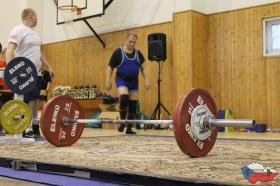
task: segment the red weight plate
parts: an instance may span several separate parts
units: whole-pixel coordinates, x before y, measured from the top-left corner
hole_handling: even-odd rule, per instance
[[[192,89],[183,96],[177,103],[175,110],[173,119],[174,131],[175,137],[178,145],[183,153],[192,157],[204,157],[210,152],[214,145],[217,137],[218,129],[213,129],[210,135],[207,139],[202,141],[198,139],[192,134],[191,129],[191,114],[195,108],[199,105],[206,105],[215,117],[217,116],[217,109],[214,100],[210,94],[206,91],[202,89]]]
[[[42,132],[47,141],[56,146],[60,147],[65,146],[69,146],[75,143],[80,137],[84,129],[85,124],[81,124],[63,125],[62,120],[64,117],[68,117],[70,119],[84,119],[84,115],[81,110],[79,103],[73,98],[69,96],[66,96],[58,96],[53,98],[47,102],[42,111],[41,118],[40,120]]]

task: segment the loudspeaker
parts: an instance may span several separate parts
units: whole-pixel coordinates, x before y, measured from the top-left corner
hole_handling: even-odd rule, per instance
[[[148,35],[148,59],[152,61],[165,61],[166,59],[166,35],[163,33],[155,33]]]

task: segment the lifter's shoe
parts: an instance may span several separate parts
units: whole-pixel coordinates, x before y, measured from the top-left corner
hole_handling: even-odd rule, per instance
[[[130,134],[135,135],[137,133],[131,129],[127,129],[126,132],[126,134]]]
[[[121,132],[123,132],[125,127],[125,124],[120,124],[119,128],[118,126],[118,131]]]
[[[5,136],[5,132],[4,131],[0,131],[0,136]]]
[[[132,124],[127,124],[126,134],[130,134],[134,135],[137,133],[132,130]]]
[[[24,132],[26,131],[23,132],[23,137],[26,138],[34,138],[34,134],[33,131]]]

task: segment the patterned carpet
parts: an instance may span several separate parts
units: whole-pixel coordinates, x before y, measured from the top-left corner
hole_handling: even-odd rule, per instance
[[[53,146],[47,142],[37,142],[5,143],[0,145],[1,157],[8,158],[13,158],[47,163],[79,166],[96,169],[117,170],[123,172],[137,173],[143,175],[166,177],[183,179],[204,180],[216,182],[224,182],[229,184],[252,185],[242,176],[241,167],[249,164],[255,161],[266,166],[272,167],[278,172],[280,172],[280,154],[279,142],[228,140],[219,139],[210,153],[205,158],[190,158],[182,153],[176,143],[174,137],[144,136],[139,135],[133,136],[119,135],[121,136],[99,137],[82,137],[74,146],[58,148]],[[272,182],[257,182],[257,185],[280,185],[280,178],[279,174]]]

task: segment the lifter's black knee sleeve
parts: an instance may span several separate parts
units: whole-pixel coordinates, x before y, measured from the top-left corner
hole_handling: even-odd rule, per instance
[[[120,104],[119,108],[120,112],[120,119],[126,119],[128,109],[129,99],[129,95],[127,94],[123,94],[121,95],[120,96]]]
[[[136,111],[137,104],[137,100],[129,100],[128,109],[128,119],[135,119]]]

